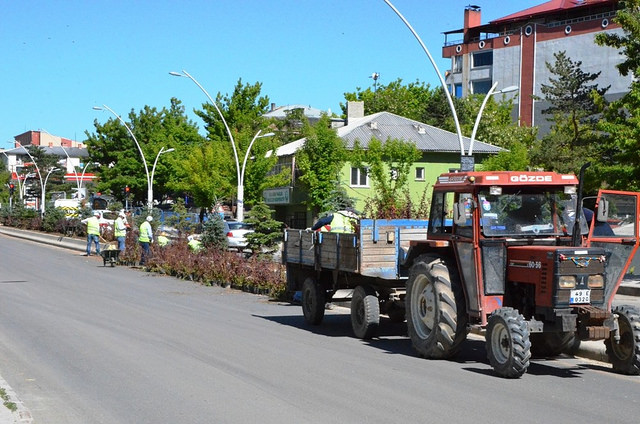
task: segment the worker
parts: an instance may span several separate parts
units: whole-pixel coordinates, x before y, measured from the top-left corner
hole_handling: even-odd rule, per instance
[[[169,238],[167,237],[167,233],[163,231],[162,231],[158,237],[157,236],[157,240],[158,246],[163,247],[169,244],[170,242]]]
[[[615,235],[610,225],[606,222],[601,222],[596,219],[594,225],[593,232],[593,236],[608,237],[614,237]],[[594,221],[593,216],[594,218],[594,212],[587,208],[583,208],[583,212],[587,223],[590,228]]]
[[[128,225],[126,220],[126,216],[124,211],[120,211],[117,218],[114,223],[114,236],[118,243],[118,248],[121,254],[123,254],[125,250],[125,246],[126,232]]]
[[[147,258],[150,257],[150,245],[153,241],[153,231],[150,223],[153,221],[153,217],[149,215],[145,220],[140,226],[140,231],[138,240],[142,250],[140,265],[145,265]]]
[[[187,237],[188,241],[188,245],[189,249],[195,252],[197,252],[201,250],[202,249],[202,245],[201,241],[197,239],[194,235],[191,235]]]
[[[87,225],[87,241],[86,256],[91,256],[91,248],[92,240],[95,244],[96,254],[100,255],[100,245],[99,241],[100,231],[100,225],[99,221],[100,213],[96,210],[93,215],[81,221],[81,223]]]
[[[318,220],[310,229],[314,231],[344,233],[353,233],[355,232],[358,216],[353,210],[347,210],[341,210],[326,216]]]

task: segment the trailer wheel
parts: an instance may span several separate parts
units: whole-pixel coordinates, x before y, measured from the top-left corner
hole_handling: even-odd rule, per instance
[[[640,313],[637,308],[629,306],[617,306],[613,312],[618,315],[618,320],[620,340],[617,344],[612,334],[610,338],[605,340],[606,352],[615,372],[631,375],[636,375],[640,374]]]
[[[304,280],[302,291],[302,307],[305,320],[310,324],[315,325],[319,325],[322,321],[324,317],[325,307],[325,293],[321,286],[315,282],[313,278],[309,277]]]
[[[530,334],[531,348],[532,355],[536,357],[553,357],[565,353],[572,355],[576,353],[580,344],[580,340],[576,336],[574,332],[549,332],[545,333],[534,333]]]
[[[369,339],[374,336],[378,329],[380,318],[380,311],[379,302],[375,292],[370,286],[357,286],[354,291],[351,302],[351,321],[353,330],[356,337],[363,339]]]
[[[435,359],[448,358],[456,354],[459,350],[461,343],[465,340],[467,332],[467,318],[464,297],[456,268],[449,265],[441,258],[426,255],[417,259],[411,269],[407,284],[407,295],[405,301],[408,334],[416,351],[422,356]]]
[[[495,310],[489,318],[486,335],[486,348],[489,361],[491,365],[499,376],[507,378],[518,378],[525,373],[530,363],[531,351],[530,353],[531,346],[527,324],[523,316],[516,309],[505,307]]]

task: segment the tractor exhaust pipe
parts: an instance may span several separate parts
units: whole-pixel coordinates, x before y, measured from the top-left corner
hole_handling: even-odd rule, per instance
[[[572,234],[572,242],[573,246],[578,247],[581,245],[580,222],[580,218],[582,211],[583,188],[584,174],[586,170],[591,164],[591,162],[587,162],[580,168],[579,175],[579,181],[577,194],[576,209],[575,217],[574,226]]]

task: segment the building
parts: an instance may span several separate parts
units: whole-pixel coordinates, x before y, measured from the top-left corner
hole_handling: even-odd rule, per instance
[[[373,137],[383,142],[389,139],[396,139],[413,142],[422,153],[422,158],[413,164],[410,172],[409,189],[415,202],[419,201],[425,190],[430,190],[438,175],[451,169],[460,169],[460,144],[457,134],[387,112],[381,112],[365,116],[363,102],[348,102],[347,119],[342,121],[343,125],[336,129],[338,136],[344,140],[347,148],[352,150],[357,140],[364,149]],[[290,186],[264,190],[263,197],[266,203],[275,210],[275,218],[293,228],[305,228],[311,226],[313,218],[305,203],[306,193],[296,182],[297,175],[295,157],[296,152],[304,146],[305,139],[303,138],[282,146],[270,153],[278,156],[278,163],[272,172],[278,172],[285,167],[291,169],[292,180]],[[356,200],[356,209],[362,210],[366,199],[373,196],[373,188],[370,183],[366,170],[355,167],[348,163],[342,168],[339,184],[346,188],[347,194]],[[473,152],[477,162],[488,155],[498,153],[501,148],[475,140]],[[463,143],[465,151],[469,150],[470,139],[464,136]]]
[[[478,93],[486,94],[494,83],[498,82],[497,89],[515,85],[520,89],[509,96],[517,96],[514,114],[523,124],[540,127],[540,134],[547,133],[549,126],[541,112],[550,105],[534,98],[541,95],[541,85],[549,83],[550,73],[545,64],[555,62],[554,53],[565,51],[572,61],[581,61],[583,71],[590,73],[602,72],[596,83],[601,87],[611,86],[607,94],[608,99],[617,99],[628,91],[632,76],[622,77],[615,66],[624,60],[618,51],[610,47],[595,45],[594,36],[602,31],[622,34],[622,29],[613,22],[618,6],[618,0],[551,0],[534,7],[513,13],[485,24],[481,24],[481,8],[477,6],[467,6],[464,11],[463,28],[445,32],[445,42],[442,52],[443,57],[451,59],[451,69],[447,74],[446,82],[453,94],[460,97]]]
[[[15,141],[24,146],[31,145],[35,145],[43,147],[48,147],[61,146],[66,148],[75,147],[83,148],[83,144],[73,140],[53,135],[45,131],[34,131],[32,130],[15,136]]]

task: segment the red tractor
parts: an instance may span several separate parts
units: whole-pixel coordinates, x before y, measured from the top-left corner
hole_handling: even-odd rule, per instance
[[[640,311],[633,307],[618,307],[612,310],[612,300],[639,245],[638,215],[640,208],[640,193],[602,190],[596,198],[582,200],[578,177],[548,172],[461,172],[441,175],[434,187],[427,239],[412,241],[405,263],[411,263],[404,302],[409,334],[415,349],[426,358],[447,358],[456,354],[471,327],[485,331],[488,358],[497,375],[515,379],[526,372],[532,355],[550,356],[574,350],[581,340],[605,340],[607,354],[615,371],[626,374],[640,374]],[[593,210],[582,209],[590,199]]]

